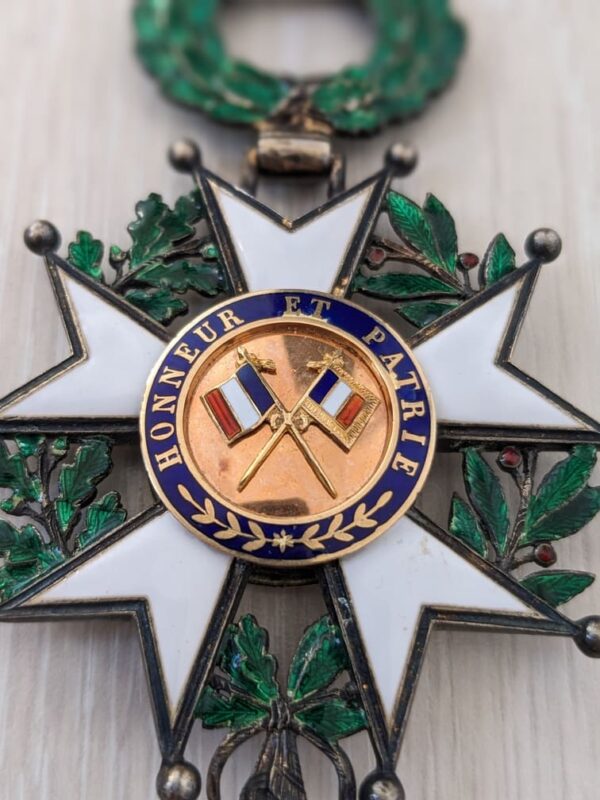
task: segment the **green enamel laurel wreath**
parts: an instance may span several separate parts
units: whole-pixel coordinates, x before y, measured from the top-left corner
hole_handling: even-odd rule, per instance
[[[9,449],[5,440],[0,440],[0,488],[3,498],[0,504],[0,510],[10,518],[0,518],[0,601],[5,601],[27,586],[36,578],[64,562],[123,523],[127,515],[117,491],[99,492],[98,487],[112,471],[112,442],[105,436],[90,437],[76,442],[65,436],[50,438],[37,435],[18,435]]]
[[[530,564],[542,567],[542,571],[533,572],[520,579],[525,587],[553,606],[562,605],[589,587],[596,578],[592,573],[550,568],[558,561],[554,544],[577,533],[591,521],[600,510],[600,487],[590,485],[589,481],[597,461],[596,446],[580,445],[574,447],[566,458],[558,461],[536,485],[537,451],[533,448],[504,447],[497,459],[497,466],[511,478],[516,490],[518,504],[516,513],[511,515],[506,493],[497,474],[476,448],[465,448],[463,456],[463,472],[468,503],[458,493],[453,496],[448,530],[477,553],[507,573]]]
[[[369,133],[392,121],[402,119],[421,111],[431,96],[443,89],[452,77],[464,46],[464,29],[449,11],[448,0],[367,0],[367,10],[373,17],[377,42],[366,63],[347,67],[323,79],[303,82],[292,78],[281,78],[231,57],[226,51],[216,23],[219,0],[139,0],[135,12],[138,53],[144,65],[158,80],[165,94],[179,102],[199,109],[222,122],[257,125],[283,114],[300,97],[308,102],[307,116],[324,120],[340,133]]]
[[[344,796],[355,796],[354,777],[350,761],[339,746],[339,741],[368,727],[367,717],[361,705],[358,689],[349,673],[350,663],[340,630],[326,615],[308,627],[293,654],[286,680],[282,684],[276,658],[270,653],[268,634],[251,615],[247,615],[228,627],[217,658],[216,668],[197,705],[195,712],[205,728],[225,728],[229,731],[213,756],[208,773],[209,798],[220,796],[215,790],[226,761],[242,743],[260,734],[264,740],[255,768],[241,794],[242,798],[285,798],[291,800],[305,800],[306,796],[296,738],[301,737],[320,750],[330,759],[348,790]]]
[[[67,261],[72,266],[99,282],[107,285],[135,307],[139,308],[161,324],[168,325],[177,317],[188,313],[189,305],[185,295],[192,293],[211,299],[226,289],[224,272],[217,247],[210,237],[198,235],[196,225],[205,218],[205,210],[197,189],[191,193],[178,198],[173,208],[168,207],[159,194],[153,193],[136,204],[136,219],[126,227],[132,243],[128,250],[113,244],[109,249],[109,264],[114,272],[109,278],[103,267],[105,245],[88,231],[80,230],[75,240],[69,244]]]

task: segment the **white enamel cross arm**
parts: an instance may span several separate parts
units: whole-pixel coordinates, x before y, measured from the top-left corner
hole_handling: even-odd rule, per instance
[[[301,289],[328,292],[335,283],[341,293],[358,266],[362,254],[379,216],[380,208],[390,184],[392,173],[386,169],[294,221],[284,217],[206,170],[200,170],[195,177],[209,212],[211,224],[228,269],[231,282],[237,292],[285,289]]]
[[[472,628],[507,628],[514,632],[577,636],[579,627],[507,575],[476,554],[454,537],[441,529],[420,512],[412,511],[395,523],[387,533],[362,551],[344,559],[340,567],[324,567],[328,584],[337,586],[330,596],[346,636],[351,657],[359,671],[360,685],[375,686],[375,692],[365,698],[389,738],[386,743],[396,760],[431,627],[436,624],[467,624]],[[362,649],[369,655],[360,666]],[[361,668],[369,673],[360,675]]]
[[[414,335],[410,343],[433,388],[438,422],[459,428],[465,426],[472,432],[478,429],[496,429],[525,428],[530,430],[530,438],[539,429],[555,429],[559,437],[561,431],[590,429],[600,431],[600,424],[515,366],[510,361],[541,266],[533,262],[510,274],[490,288],[479,293],[437,322]]]
[[[117,427],[124,427],[125,420],[137,420],[143,386],[152,367],[170,337],[164,328],[118,295],[74,268],[55,255],[48,256],[48,273],[72,353],[57,365],[0,400],[0,424],[3,419],[19,420],[34,419],[43,422],[53,419],[66,421],[83,419],[93,424],[96,419],[98,430],[103,422],[114,422]]]
[[[115,616],[133,617],[137,623],[161,747],[166,758],[182,733],[189,731],[193,718],[193,709],[210,670],[225,626],[231,619],[246,583],[247,567],[204,545],[192,536],[159,505],[133,519],[101,541],[16,596],[0,610],[0,620],[9,621]]]

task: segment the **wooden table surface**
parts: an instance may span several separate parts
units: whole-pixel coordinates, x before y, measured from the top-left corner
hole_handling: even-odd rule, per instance
[[[367,141],[345,142],[351,183],[377,169],[388,143],[403,137],[419,146],[422,164],[402,189],[419,201],[432,189],[455,214],[462,249],[480,252],[499,229],[517,246],[532,228],[550,224],[564,236],[563,256],[543,272],[518,348],[519,363],[593,416],[600,417],[600,375],[596,342],[600,325],[600,149],[596,135],[600,120],[600,4],[595,0],[455,0],[471,32],[468,52],[455,85],[420,119]],[[123,243],[135,201],[156,190],[171,200],[188,188],[187,180],[169,169],[164,156],[168,144],[180,135],[194,136],[202,146],[205,164],[235,182],[249,133],[225,129],[165,102],[133,59],[129,0],[4,0],[0,7],[0,395],[57,361],[67,347],[40,263],[22,245],[22,230],[36,216],[54,220],[67,239],[82,226],[103,240]],[[600,664],[581,655],[570,641],[461,632],[436,632],[432,637],[398,769],[410,800],[590,800],[598,798]],[[160,761],[134,625],[100,622],[0,626],[0,798],[26,800],[149,800]],[[229,35],[237,50],[271,65],[292,67],[310,57],[310,68],[334,66],[365,51],[368,42],[355,16],[333,17],[330,9],[291,21],[283,14],[250,9],[230,20]],[[292,603],[288,592],[252,588],[244,602],[271,631],[274,648],[283,662],[304,626],[322,612],[317,589],[300,589]],[[600,569],[600,524],[599,520],[581,534],[560,544],[560,563],[575,569]],[[333,798],[333,776],[327,764],[302,749],[310,798]],[[316,201],[317,194],[277,188],[267,198],[280,210],[295,216]],[[227,771],[224,800],[237,796],[257,749],[250,743]],[[187,754],[203,768],[222,735],[196,727]],[[575,618],[600,611],[600,582],[565,608]],[[347,742],[360,777],[372,764],[366,735]],[[127,475],[131,504],[141,497],[140,477]]]

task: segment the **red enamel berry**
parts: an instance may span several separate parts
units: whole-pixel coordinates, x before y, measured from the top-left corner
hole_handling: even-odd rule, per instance
[[[518,449],[509,446],[503,449],[498,458],[498,463],[503,469],[510,470],[518,469],[522,462],[522,454]]]
[[[463,269],[469,270],[474,268],[478,266],[479,262],[479,258],[475,253],[466,252],[459,255],[459,261]]]
[[[551,544],[544,543],[537,546],[534,550],[534,561],[540,566],[545,567],[549,567],[556,563],[557,557],[555,549]]]
[[[386,258],[386,252],[382,247],[373,247],[369,248],[366,255],[366,259],[370,266],[374,267],[381,266],[384,262]]]

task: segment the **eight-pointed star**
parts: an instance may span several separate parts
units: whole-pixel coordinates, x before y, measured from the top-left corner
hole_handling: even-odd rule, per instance
[[[168,514],[157,508],[136,518],[5,605],[3,619],[106,613],[135,615],[141,632],[163,755],[174,752],[191,724],[191,709],[208,669],[203,642],[212,640],[243,587],[245,568],[192,537]],[[436,619],[574,634],[572,623],[413,510],[375,543],[322,572],[331,607],[345,627],[350,648],[367,647],[369,667],[361,648],[352,661],[376,687],[362,698],[383,724],[381,750],[391,746],[396,755],[429,628]],[[529,264],[467,302],[410,342],[431,386],[442,431],[479,430],[494,434],[538,425],[559,435],[590,428],[589,419],[524,376],[508,361],[540,264]],[[160,326],[54,256],[49,272],[72,345],[74,355],[48,373],[49,380],[24,386],[5,401],[2,419],[15,430],[34,421],[59,429],[61,424],[83,419],[91,431],[95,420],[134,427],[147,376],[169,337]],[[391,177],[384,171],[302,219],[289,222],[205,171],[199,180],[232,284],[238,292],[287,288],[330,291],[343,296],[372,230]],[[347,594],[351,600],[352,618],[338,600]],[[217,603],[222,617],[212,616]]]

